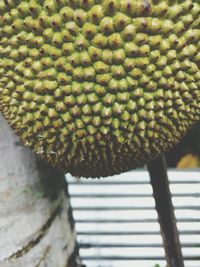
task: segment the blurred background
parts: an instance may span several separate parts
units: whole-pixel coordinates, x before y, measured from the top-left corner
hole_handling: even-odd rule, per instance
[[[192,128],[189,132],[178,145],[175,146],[174,149],[167,153],[166,152],[166,156],[168,167],[189,168],[194,168],[200,166],[200,122],[196,124],[196,126]]]

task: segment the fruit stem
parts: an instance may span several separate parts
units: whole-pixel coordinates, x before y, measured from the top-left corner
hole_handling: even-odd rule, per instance
[[[155,200],[156,208],[158,214],[158,218],[160,225],[164,248],[168,267],[184,267],[184,264],[179,237],[174,210],[174,205],[173,207],[172,200],[170,190],[166,164],[164,155],[162,155],[151,161],[148,165],[148,170],[150,175],[151,183],[153,190],[153,195]]]

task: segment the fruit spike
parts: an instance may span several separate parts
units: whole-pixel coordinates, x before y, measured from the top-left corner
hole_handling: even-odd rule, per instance
[[[175,1],[151,0],[47,0],[10,1],[3,0],[0,3],[0,110],[24,143],[53,165],[64,171],[77,176],[94,177],[107,176],[127,171],[142,165],[177,143],[200,117],[200,3],[196,0],[179,0]]]

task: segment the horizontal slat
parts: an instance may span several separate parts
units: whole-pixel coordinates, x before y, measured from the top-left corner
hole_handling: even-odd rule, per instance
[[[139,222],[143,223],[146,222],[148,223],[153,222],[157,222],[157,219],[139,219],[135,218],[135,219],[124,218],[114,219],[110,218],[100,219],[102,218],[96,219],[85,218],[87,219],[82,218],[84,219],[76,219],[76,223],[85,223],[89,224],[94,223],[108,223],[117,224],[126,222],[133,223]],[[175,221],[180,222],[188,222],[186,223],[196,222],[200,223],[200,219],[192,218],[191,219],[187,218],[181,218],[183,219],[178,219]]]
[[[111,255],[102,257],[97,255],[91,256],[82,256],[81,254],[81,259],[82,257],[83,261],[90,260],[97,260],[95,261],[102,260],[100,261],[106,260],[113,261],[111,262],[118,260],[124,260],[129,261],[127,260],[135,261],[150,260],[154,261],[154,263],[160,260],[163,260],[163,258],[162,256],[158,257],[160,256],[155,256],[153,257],[144,255],[144,256],[113,256]]]
[[[84,218],[91,219],[95,218],[104,219],[126,219],[157,219],[157,214],[155,210],[146,210],[145,213],[141,210],[132,210],[131,212],[126,210],[111,210],[113,211],[108,210],[98,211],[94,210],[92,211],[88,211],[74,210],[74,212],[73,212],[75,220],[78,219]],[[175,210],[176,216],[178,220],[180,219],[187,218],[193,220],[198,219],[196,220],[200,219],[200,212],[197,210]]]
[[[125,194],[123,193],[130,194],[139,194],[137,193],[146,194],[152,194],[152,189],[150,185],[151,184],[139,185],[115,185],[117,184],[111,185],[97,185],[93,184],[89,186],[88,185],[84,185],[80,186],[74,185],[69,186],[69,193],[72,194],[74,193],[79,194],[95,194],[102,193],[110,195],[108,194]]]
[[[86,235],[78,235],[78,242],[81,243],[87,243],[92,244],[97,243],[101,244],[105,243],[116,244],[142,244],[147,245],[152,244],[152,242],[156,244],[160,244],[162,243],[162,239],[160,235],[159,234],[143,235],[134,234],[136,235],[130,235],[129,234],[128,239],[126,235],[119,235],[115,234],[115,235],[108,236],[110,235],[101,235],[97,236],[93,235],[88,236]],[[180,239],[182,244],[192,244],[195,246],[194,247],[200,244],[200,235],[180,235]]]
[[[110,260],[104,260],[102,259],[98,260],[86,259],[85,262],[86,266],[89,267],[97,267],[95,266],[102,267],[145,267],[143,266],[150,267],[154,267],[156,262],[157,263],[162,267],[166,266],[165,263],[166,262],[162,260],[158,260],[155,262],[155,260],[134,260],[129,261],[127,260],[116,260],[118,261],[113,260],[111,264]],[[200,267],[198,266],[188,266],[187,264],[187,267]]]
[[[186,218],[191,219],[199,219],[200,217],[200,211],[199,209],[195,210],[197,209],[188,209],[182,210],[176,209],[176,206],[175,209],[175,214],[177,219],[184,218],[188,217]]]
[[[118,243],[123,244],[127,243],[134,244],[134,243],[147,244],[152,243],[152,240],[157,243],[162,243],[162,239],[160,235],[153,235],[153,234],[148,236],[142,235],[141,236],[137,235],[130,235],[128,239],[126,235],[120,236],[116,234],[111,237],[106,235],[96,236],[94,235],[90,236],[86,236],[78,235],[78,241],[81,242],[98,243],[96,242],[102,243],[107,242],[115,244]],[[196,236],[199,237],[200,237],[200,236]]]
[[[143,194],[139,193],[131,194],[122,193],[118,194],[113,193],[111,194],[104,194],[103,192],[101,193],[95,193],[97,194],[91,193],[86,193],[88,194],[82,193],[74,193],[70,194],[70,197],[73,198],[82,198],[80,199],[87,198],[110,198],[119,198],[117,199],[125,198],[123,199],[132,198],[145,198],[152,197],[152,194],[150,193]],[[200,198],[200,193],[176,193],[172,194],[172,197],[178,197],[176,198],[187,197]]]
[[[101,208],[106,207],[112,208],[116,207],[120,208],[121,207],[126,207],[128,208],[135,207],[139,208],[145,205],[153,208],[155,207],[155,202],[153,198],[152,197],[150,198],[145,198],[145,200],[140,198],[127,198],[125,199],[123,198],[119,200],[118,198],[107,199],[105,198],[103,202],[102,199],[96,198],[92,199],[92,202],[90,198],[86,198],[85,197],[84,202],[81,198],[71,199],[71,203],[74,209],[83,207],[87,208],[94,207],[96,208],[97,207]]]
[[[114,206],[104,206],[106,207],[98,206],[88,206],[78,207],[74,206],[73,209],[76,210],[88,210],[92,211],[94,210],[98,211],[111,210],[125,210],[129,211],[136,210],[141,210],[145,211],[148,210],[152,210],[155,208],[152,206],[135,206],[131,207],[123,206],[118,207]],[[200,211],[200,207],[193,206],[189,205],[184,205],[176,207],[175,206],[175,210],[196,210]]]
[[[88,243],[81,243],[80,242],[79,247],[84,249],[99,248],[146,248],[148,249],[149,247],[154,248],[162,248],[162,243],[158,244],[152,243],[150,243],[148,247],[146,244],[138,244],[140,243],[132,244],[119,244],[105,243],[99,244],[101,243],[92,243],[94,244]],[[191,245],[190,243],[189,247]]]
[[[81,258],[84,260],[108,260],[112,261],[117,260],[150,260],[154,260],[155,262],[159,260],[163,260],[163,257],[161,256],[146,256],[145,254],[142,256],[119,256],[115,255],[103,256],[99,255],[95,256],[85,256],[81,255]],[[187,261],[191,260],[196,261],[200,261],[200,256],[188,256],[183,258],[185,259],[183,260]]]
[[[91,186],[96,185],[107,185],[105,186],[114,185],[144,185],[150,182],[149,180],[137,181],[139,180],[126,181],[128,180],[122,181],[124,180],[113,181],[107,180],[109,181],[104,180],[106,181],[95,180],[95,182],[91,181],[91,179],[87,179],[89,180],[82,180],[81,182],[77,181],[70,181],[68,184],[72,186],[73,185],[78,185],[82,186],[86,185]],[[199,184],[200,181],[198,180],[176,180],[174,181],[170,181],[170,184],[176,184],[180,185],[185,184],[190,184],[194,185]],[[107,179],[109,178],[104,178]]]
[[[145,251],[145,256],[144,253],[144,249],[142,248],[133,248],[135,249],[127,248],[102,248],[100,252],[98,248],[93,248],[89,249],[82,249],[80,255],[83,257],[97,257],[101,256],[102,258],[110,256],[115,257],[121,257],[119,258],[128,257],[135,257],[133,258],[142,257],[155,257],[153,258],[160,257],[164,257],[164,252],[162,248],[149,248],[146,250]]]
[[[84,198],[84,200],[81,198],[73,198],[71,199],[71,203],[75,209],[83,207],[88,208],[93,207],[97,208],[98,207],[119,207],[128,208],[132,207],[134,208],[135,206],[140,207],[144,206],[144,204],[148,207],[152,207],[154,210],[155,206],[155,202],[153,198],[152,197],[140,198],[136,197],[132,198],[121,198],[119,202],[119,198],[116,197],[112,198],[104,198],[103,202],[102,199],[97,197],[92,199],[92,200],[88,197],[89,198]],[[182,197],[176,198],[178,197],[173,197],[172,199],[174,204],[177,209],[182,207],[184,208],[191,207],[195,208],[200,209],[200,198],[190,197]],[[183,203],[187,203],[187,205],[185,204]]]
[[[105,260],[102,259],[98,260],[86,260],[84,261],[87,267],[97,267],[95,266],[102,267],[145,267],[154,267],[156,262],[158,264],[162,267],[165,267],[166,265],[165,261],[161,260],[157,260],[155,263],[155,260],[130,260],[116,260],[118,261],[113,260],[112,263],[108,260]],[[198,267],[200,266],[200,262],[189,261],[185,261],[185,266],[188,267]]]
[[[87,256],[81,255],[81,258],[84,260],[110,260],[111,262],[115,260],[154,260],[154,262],[161,260],[163,260],[163,256],[146,256],[145,254],[142,256],[122,256],[112,255],[104,256],[100,255],[94,256],[96,255],[92,256]],[[192,259],[190,258],[189,258],[190,260]]]
[[[70,195],[77,194],[93,195],[102,194],[108,195],[112,194],[117,195],[131,194],[129,195],[137,194],[135,195],[141,194],[149,196],[151,194],[152,196],[152,189],[150,184],[138,185],[132,185],[134,184],[127,185],[121,184],[123,185],[112,184],[114,185],[101,185],[103,184],[97,185],[94,184],[90,185],[85,184],[80,186],[78,185],[70,185],[69,187],[69,191]],[[185,184],[185,183],[180,185],[178,184],[171,184],[170,187],[172,194],[195,194],[199,197],[200,189],[200,184],[195,185],[189,184]]]
[[[135,248],[127,247],[122,247],[118,248],[114,247],[108,248],[102,247],[100,252],[98,247],[93,247],[89,249],[87,248],[82,248],[81,250],[81,254],[79,254],[83,257],[97,257],[101,256],[103,258],[108,256],[124,258],[122,257],[135,257],[133,258],[142,257],[155,257],[153,258],[160,257],[164,257],[164,251],[162,247],[146,247],[145,251],[143,247],[133,247]],[[184,258],[190,259],[194,258],[196,259],[200,259],[199,250],[199,248],[185,248],[185,247],[181,250],[183,250],[183,254]]]
[[[116,230],[123,231],[130,231],[131,229],[138,230],[150,231],[151,229],[158,230],[160,229],[159,225],[157,222],[151,223],[146,223],[142,222],[144,223],[121,223],[117,224],[109,223],[97,223],[89,224],[89,225],[86,223],[76,223],[76,227],[77,231],[86,231],[84,230],[90,231],[102,229],[106,229],[106,231],[112,231],[118,229]],[[195,231],[199,231],[200,229],[199,223],[194,223],[190,222],[192,223],[178,223],[178,227],[180,231],[191,231],[191,230]]]
[[[135,230],[130,231],[126,230],[122,231],[118,230],[114,231],[115,230],[111,231],[101,230],[85,231],[81,230],[83,231],[78,231],[76,232],[80,235],[117,235],[145,235],[160,234],[160,232],[155,230],[149,231],[133,231]],[[200,229],[199,231],[191,230],[186,230],[184,231],[180,231],[179,230],[180,234],[189,235],[200,235]]]
[[[73,211],[73,215],[76,221],[77,239],[80,246],[81,256],[87,267],[131,267],[135,266],[140,267],[153,267],[157,262],[163,267],[166,265],[164,258],[164,251],[155,209],[155,203],[152,194],[152,189],[150,184],[149,173],[145,170],[139,170],[126,173],[112,177],[101,179],[75,179],[68,174],[69,190]],[[200,174],[199,170],[185,171],[169,170],[170,188],[176,216],[178,228],[180,232],[180,238],[183,249],[183,253],[186,267],[200,267]]]
[[[145,211],[139,210],[132,210],[131,212],[126,210],[118,211],[120,210],[107,210],[99,211],[95,210],[91,211],[85,210],[87,211],[79,210],[74,210],[73,208],[73,213],[75,220],[78,219],[84,218],[91,219],[95,218],[98,219],[115,219],[122,218],[136,219],[134,218],[143,219],[157,219],[157,214],[155,210],[148,210],[144,212]],[[196,215],[195,213],[194,216]]]
[[[145,244],[136,243],[132,244],[128,243],[121,244],[123,243],[97,243],[81,243],[80,241],[79,246],[79,248],[83,248],[87,249],[94,248],[147,248],[145,249],[152,248],[162,248],[163,246],[163,244],[161,243],[149,243],[148,246]],[[198,248],[198,253],[199,255],[200,243],[192,244],[194,243],[183,243],[182,246],[184,248]]]

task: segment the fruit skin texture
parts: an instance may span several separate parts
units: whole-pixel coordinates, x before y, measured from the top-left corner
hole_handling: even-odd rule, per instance
[[[93,177],[107,176],[123,172],[142,165],[162,152],[168,150],[181,139],[192,125],[199,120],[200,110],[200,5],[199,0],[179,0],[175,1],[143,0],[32,0],[27,1],[15,0],[2,0],[0,4],[0,110],[24,143],[53,165],[76,176]]]

